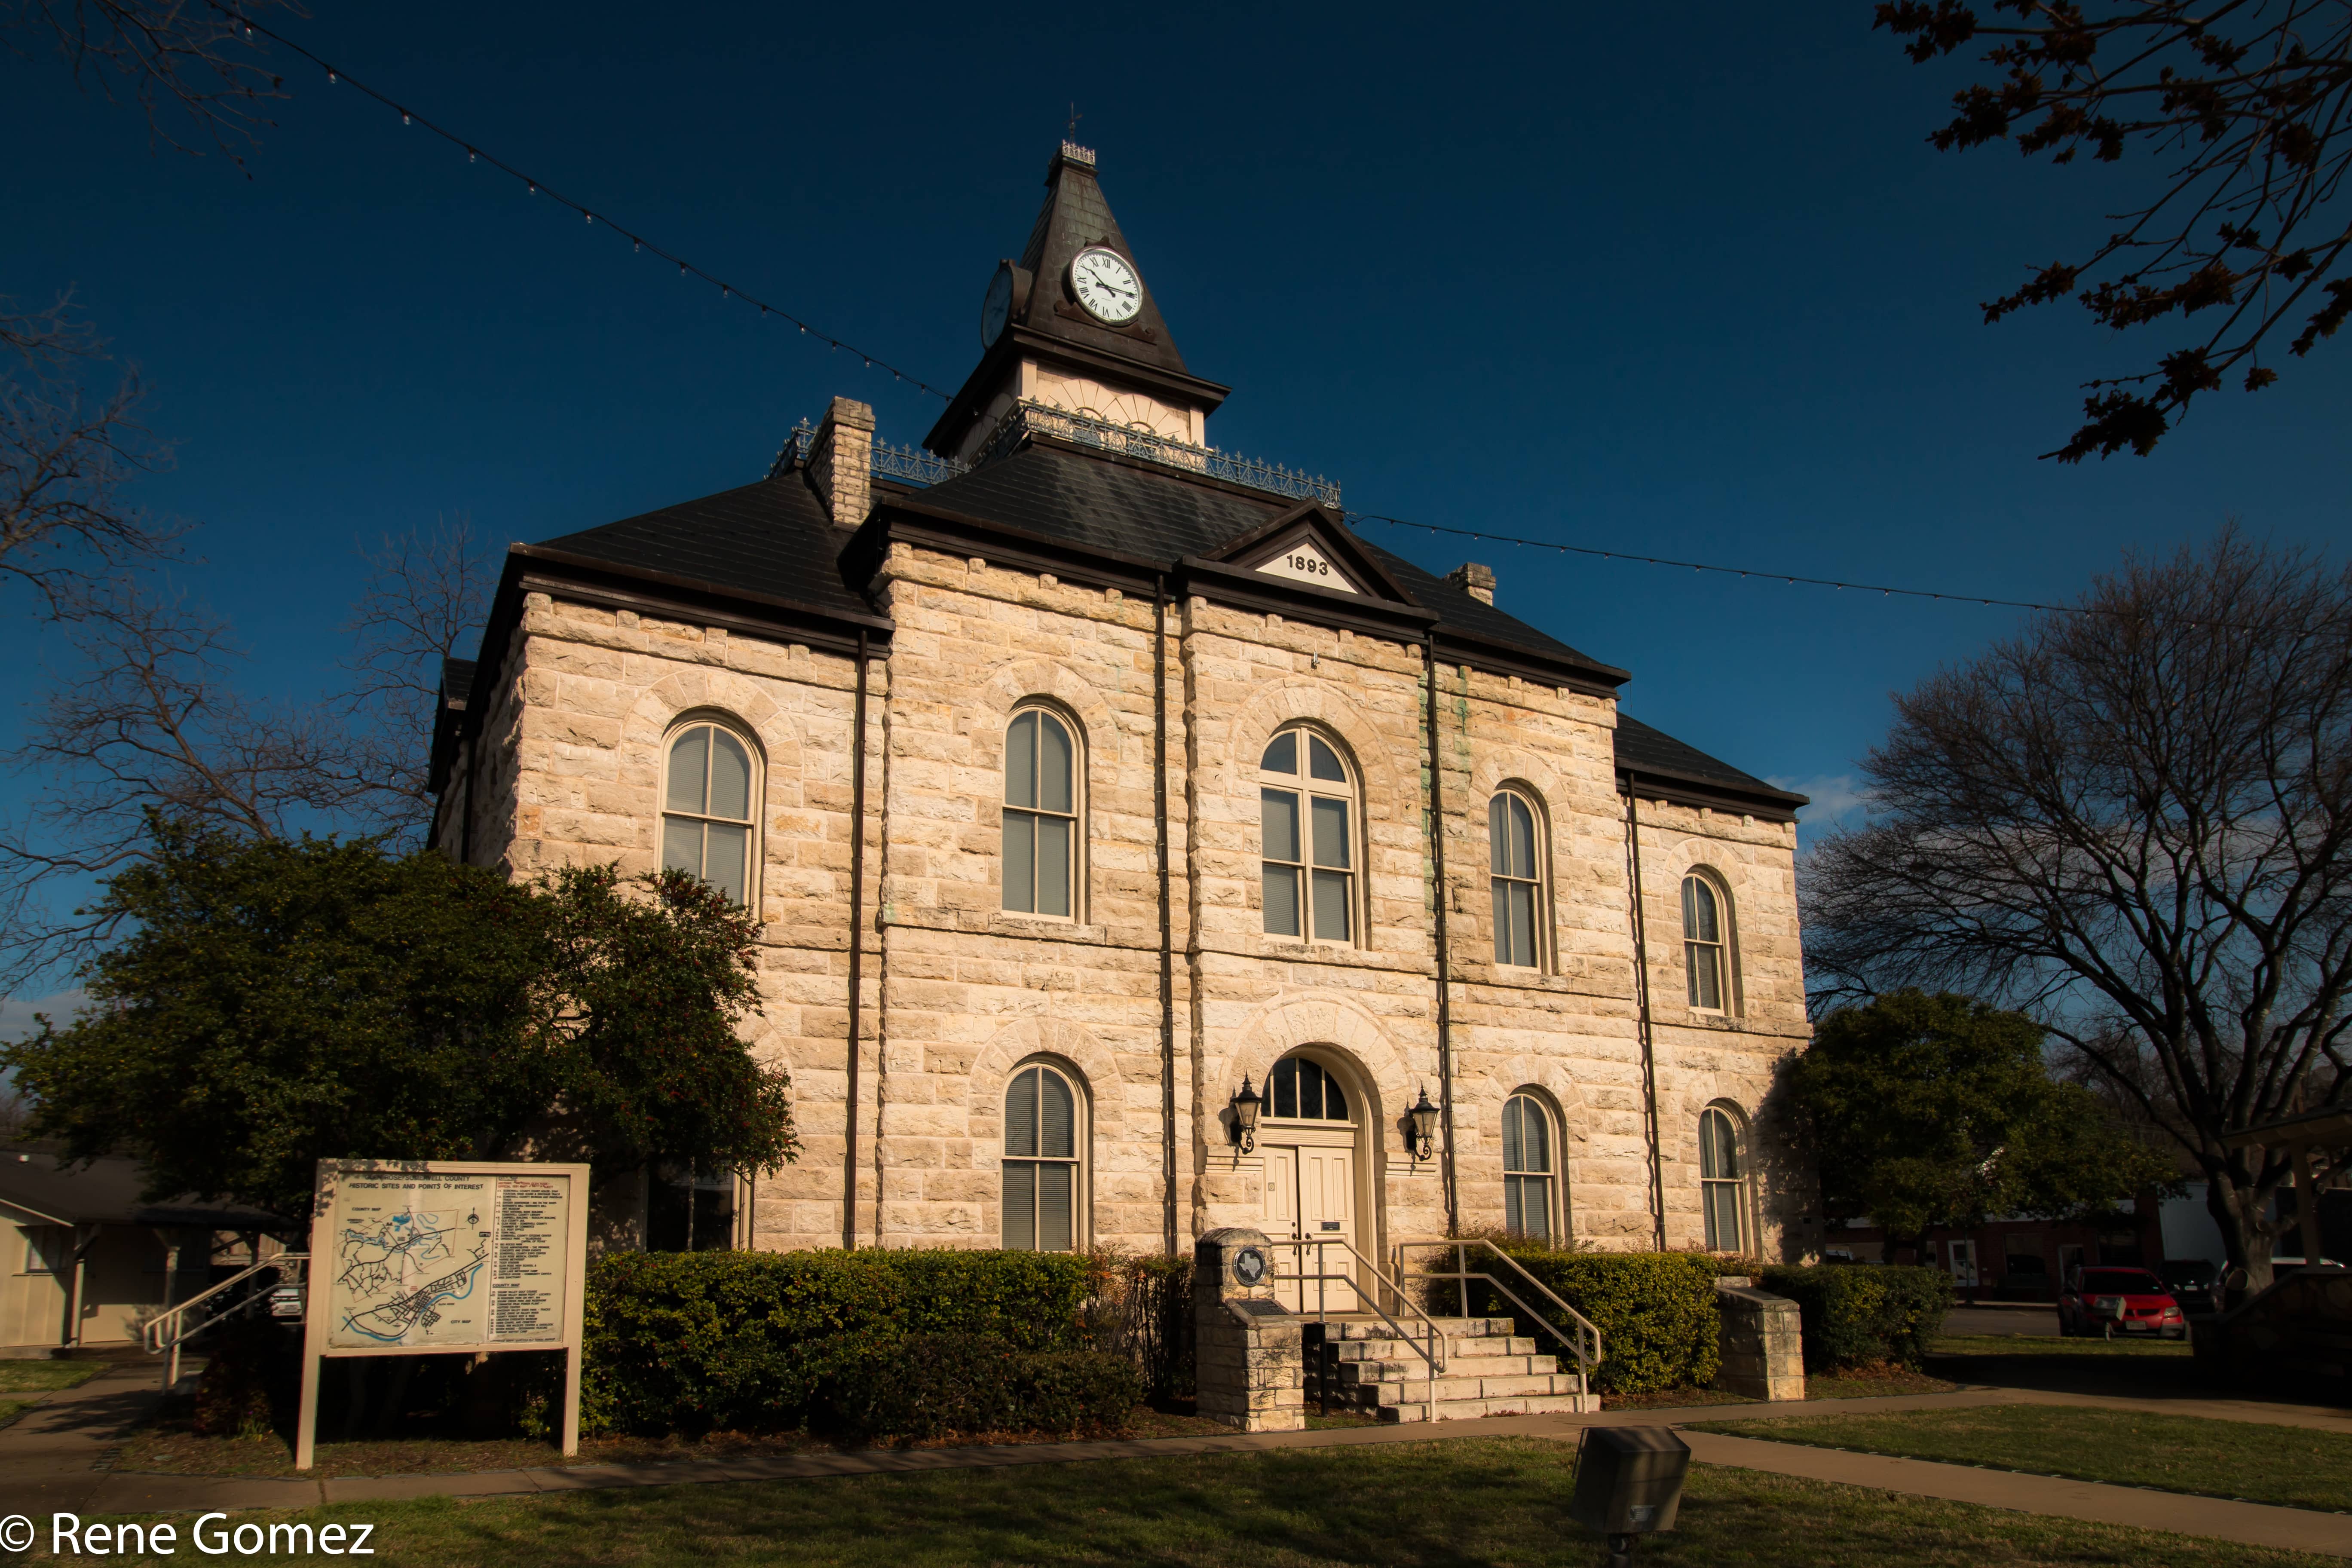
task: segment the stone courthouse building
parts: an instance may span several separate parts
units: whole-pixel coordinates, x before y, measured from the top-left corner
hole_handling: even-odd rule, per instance
[[[665,1172],[604,1195],[620,1240],[781,1248],[851,1245],[1181,1249],[1222,1225],[1347,1241],[1375,1260],[1408,1241],[1503,1226],[1607,1248],[1701,1247],[1796,1257],[1818,1248],[1771,1106],[1776,1064],[1807,1037],[1793,869],[1797,797],[1622,714],[1624,670],[1512,616],[1512,585],[1476,563],[1437,578],[1355,533],[1331,485],[1210,447],[1207,423],[1229,390],[1190,369],[1100,190],[1094,153],[1065,144],[1026,246],[986,289],[979,363],[919,449],[877,441],[871,409],[841,397],[754,482],[511,551],[477,664],[451,663],[434,752],[439,847],[522,878],[580,862],[685,867],[751,904],[763,922],[755,1052],[790,1069],[803,1154],[786,1168],[691,1184]]]

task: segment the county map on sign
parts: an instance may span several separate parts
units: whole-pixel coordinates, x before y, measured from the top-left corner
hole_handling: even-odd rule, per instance
[[[336,1238],[336,1299],[343,1330],[385,1345],[432,1341],[446,1308],[472,1297],[488,1258],[488,1237],[477,1205],[465,1209],[446,1210],[409,1206],[339,1227]]]

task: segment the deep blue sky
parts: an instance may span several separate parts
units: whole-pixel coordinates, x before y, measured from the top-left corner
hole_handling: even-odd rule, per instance
[[[2259,397],[2215,396],[2155,457],[2064,468],[2035,458],[2071,430],[2082,377],[2145,364],[2160,345],[2093,332],[2074,311],[1982,326],[1975,303],[2095,236],[2135,175],[2025,164],[2011,149],[1939,156],[1924,144],[1958,70],[1911,67],[1863,5],[1464,10],[1394,7],[559,5],[348,7],[314,0],[317,16],[285,26],[324,57],[706,266],[952,388],[975,361],[980,300],[997,258],[1020,251],[1072,99],[1122,225],[1191,367],[1235,389],[1210,432],[1219,446],[1337,477],[1351,508],[1580,543],[2032,599],[2070,596],[2129,548],[2166,552],[2235,516],[2260,536],[2344,552],[2352,351],[2335,345]],[[153,425],[181,443],[178,469],[142,487],[150,504],[202,524],[200,588],[242,628],[262,684],[301,694],[330,681],[363,540],[461,510],[492,541],[541,539],[744,482],[761,472],[786,428],[841,392],[874,402],[887,438],[919,440],[939,405],[722,300],[289,60],[291,90],[248,168],[154,148],[136,110],[76,89],[54,60],[0,57],[0,291],[36,300],[67,285],[154,384]],[[1633,674],[1627,710],[1748,770],[1830,797],[1887,720],[1886,695],[2013,626],[2010,614],[1551,556],[1368,530],[1439,571],[1472,554],[1497,568],[1501,605]],[[18,628],[9,697],[30,695]]]

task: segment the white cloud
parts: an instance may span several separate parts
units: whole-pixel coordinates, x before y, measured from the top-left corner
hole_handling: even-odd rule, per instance
[[[79,988],[32,998],[0,997],[0,1042],[11,1043],[30,1037],[36,1031],[35,1014],[45,1015],[60,1025],[69,1020],[87,1005],[87,994]]]
[[[1867,805],[1861,782],[1851,773],[1799,779],[1773,777],[1766,781],[1779,788],[1810,795],[1811,803],[1800,810],[1799,817],[1801,828],[1815,831],[1853,820],[1866,812]]]

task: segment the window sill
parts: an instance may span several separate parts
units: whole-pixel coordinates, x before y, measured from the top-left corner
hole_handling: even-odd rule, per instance
[[[990,932],[1045,940],[1056,940],[1101,944],[1108,941],[1108,927],[1087,924],[1061,918],[998,910],[988,914],[986,928]]]

